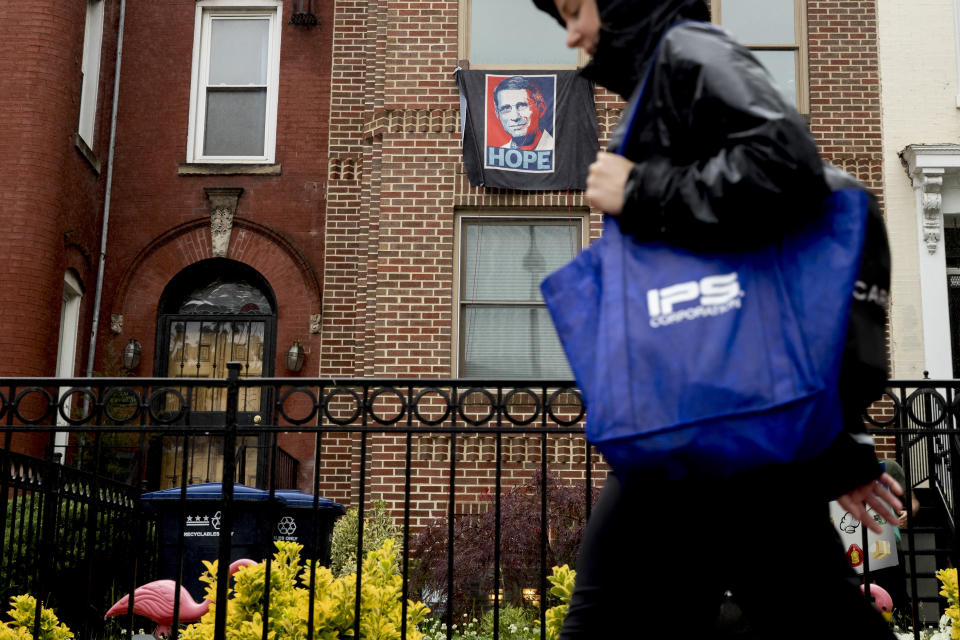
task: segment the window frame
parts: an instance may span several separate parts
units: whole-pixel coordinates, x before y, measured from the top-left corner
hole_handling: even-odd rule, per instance
[[[795,51],[797,58],[795,66],[796,102],[795,106],[801,114],[809,114],[810,110],[809,81],[809,34],[807,24],[807,0],[793,0],[794,10],[795,41],[793,45],[772,44],[761,43],[759,44],[743,45],[752,51]],[[722,14],[722,5],[724,0],[710,0],[712,22],[719,26],[723,27]]]
[[[573,222],[579,226],[579,232],[575,235],[578,242],[575,255],[579,255],[589,244],[589,210],[580,209],[572,211],[562,210],[545,210],[534,211],[518,209],[499,211],[466,210],[456,212],[455,227],[453,283],[453,304],[452,358],[455,377],[462,377],[465,359],[463,333],[465,328],[463,322],[464,310],[467,305],[486,305],[497,306],[505,304],[529,307],[531,302],[488,300],[480,302],[463,300],[462,278],[466,257],[464,242],[464,224],[468,221],[489,221],[522,225],[553,223],[558,226]],[[523,379],[519,375],[498,375],[504,379]],[[545,308],[545,302],[541,299],[533,304]]]
[[[87,0],[86,5],[84,36],[81,63],[81,90],[78,114],[77,133],[88,148],[92,149],[95,135],[103,38],[105,0]]]
[[[591,59],[584,49],[578,47],[577,65],[521,64],[473,64],[470,60],[470,39],[472,15],[472,4],[474,0],[459,0],[458,31],[458,59],[465,68],[495,71],[522,69],[527,70],[539,70],[543,69],[554,70],[578,69],[584,67]]]
[[[282,5],[282,0],[199,0],[196,4],[195,25],[191,77],[190,103],[186,163],[225,164],[273,164],[275,160],[277,126]],[[269,19],[269,34],[264,135],[264,154],[259,156],[212,156],[203,154],[203,146],[206,123],[207,85],[210,57],[210,27],[213,16],[245,18],[264,17]]]
[[[56,376],[60,378],[76,378],[76,355],[80,336],[79,331],[81,303],[84,292],[83,286],[76,274],[69,270],[64,273],[64,279],[61,303],[61,320],[59,330],[56,369]],[[69,432],[59,431],[54,434],[54,452],[61,454],[60,463],[65,464],[67,447],[69,442]],[[62,411],[69,415],[72,407],[73,395],[69,395],[63,402]],[[70,423],[57,411],[56,422],[58,426],[66,426]],[[61,387],[58,391],[58,398],[68,390]]]

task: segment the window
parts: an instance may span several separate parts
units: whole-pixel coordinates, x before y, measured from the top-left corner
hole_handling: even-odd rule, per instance
[[[81,64],[82,84],[78,128],[78,134],[92,150],[96,115],[103,27],[103,0],[88,0],[87,3],[83,50]]]
[[[200,0],[197,7],[187,162],[243,163],[274,163],[279,67],[280,22],[280,3],[243,0]]]
[[[720,24],[750,49],[763,65],[770,71],[787,100],[796,106],[801,113],[809,112],[807,89],[806,0],[711,0],[714,22]]]
[[[565,31],[555,20],[535,7],[532,2],[513,0],[460,0],[460,58],[469,61],[472,68],[522,68],[527,69],[541,67],[559,68],[566,67],[572,68],[586,63],[586,54],[565,46]]]
[[[56,376],[63,378],[71,378],[75,376],[75,370],[76,348],[78,339],[80,307],[83,290],[78,278],[72,272],[66,272],[64,278],[64,284],[61,309],[61,319],[58,344]],[[62,463],[66,458],[66,450],[68,442],[68,432],[57,432],[55,436],[55,453],[59,454]],[[70,415],[72,396],[64,402],[64,413]],[[57,417],[57,425],[63,425],[67,424],[58,410]],[[67,390],[61,389],[62,393]]]
[[[464,215],[460,217],[459,247],[459,376],[469,378],[540,378],[571,379],[572,375],[539,290],[543,278],[573,258],[582,246],[583,218],[563,218]]]

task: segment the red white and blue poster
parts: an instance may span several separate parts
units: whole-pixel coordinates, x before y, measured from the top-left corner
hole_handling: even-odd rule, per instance
[[[532,190],[559,189],[583,189],[588,168],[598,148],[597,128],[592,84],[581,77],[577,71],[535,72],[501,72],[467,71],[461,69],[455,72],[461,95],[464,159],[471,185]]]

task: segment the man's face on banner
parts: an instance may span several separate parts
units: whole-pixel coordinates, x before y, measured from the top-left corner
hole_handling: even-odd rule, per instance
[[[505,131],[515,138],[522,138],[536,133],[539,129],[539,120],[543,114],[540,108],[533,100],[528,90],[522,89],[506,89],[497,93],[495,97],[498,117]]]

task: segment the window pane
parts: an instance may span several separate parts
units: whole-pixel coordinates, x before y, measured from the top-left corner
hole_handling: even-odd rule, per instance
[[[461,298],[466,301],[485,300],[520,301],[542,301],[539,285],[545,277],[570,260],[578,253],[580,245],[580,220],[574,220],[567,224],[507,224],[500,222],[465,221],[463,228],[463,250],[465,254],[461,276]]]
[[[475,378],[550,378],[573,379],[547,309],[541,306],[487,306],[465,305],[461,309],[463,363],[461,369],[461,376]]]
[[[184,299],[177,312],[181,314],[230,314],[241,313],[268,314],[272,313],[271,305],[264,294],[257,286],[245,281],[225,281],[218,278],[210,283],[194,290]]]
[[[760,51],[754,50],[753,53],[772,75],[778,87],[789,104],[797,105],[796,68],[796,51]]]
[[[79,114],[78,133],[88,145],[92,147],[95,121],[99,78],[103,23],[103,0],[89,0],[87,4],[87,8],[83,50],[81,65],[82,83]]]
[[[269,19],[222,19],[212,18],[211,35],[209,85],[265,85],[267,81],[267,70],[269,31]]]
[[[721,20],[723,27],[732,32],[738,40],[745,44],[796,44],[795,17],[795,0],[722,0],[721,9]]]
[[[472,0],[471,7],[469,60],[474,65],[553,65],[576,66],[578,57],[577,50],[565,47],[565,32],[554,19],[537,9],[532,2],[516,0]]]
[[[242,363],[241,378],[258,378],[263,376],[263,364],[265,323],[261,321],[223,320],[214,320],[207,321],[170,321],[168,332],[167,377],[214,378],[226,376],[226,362],[235,361]],[[202,411],[224,411],[226,399],[225,389],[198,387],[194,389],[192,409]],[[259,411],[261,405],[260,400],[261,392],[259,388],[242,388],[239,397],[241,411]],[[187,389],[180,389],[185,398]]]
[[[208,89],[203,154],[209,156],[264,156],[264,142],[266,102],[266,89],[252,90],[234,90]]]

